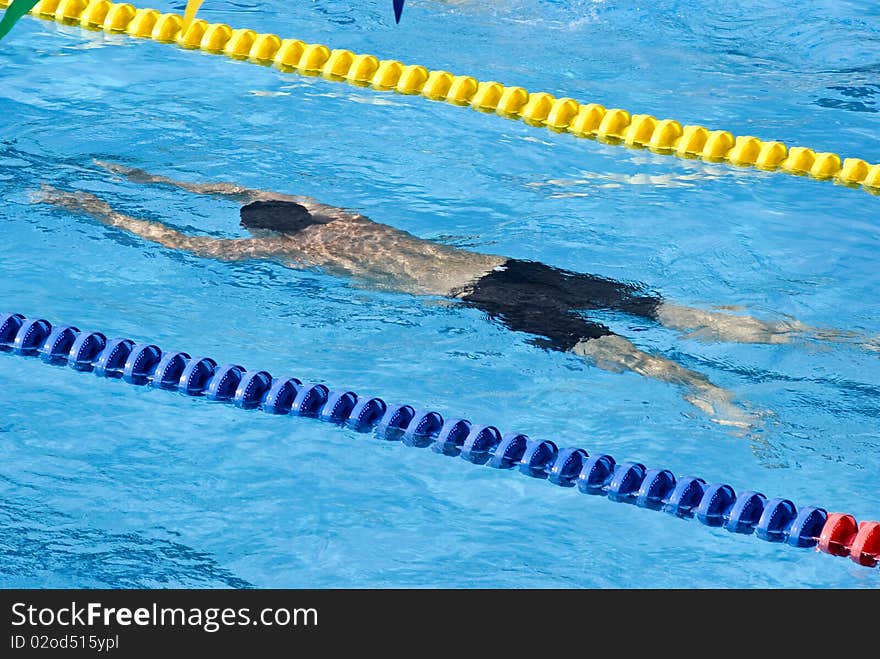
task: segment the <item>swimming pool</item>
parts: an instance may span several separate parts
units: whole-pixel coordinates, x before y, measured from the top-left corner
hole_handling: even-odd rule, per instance
[[[165,219],[183,229],[226,237],[240,235],[235,204],[116,181],[92,165],[92,158],[120,161],[189,180],[223,180],[313,196],[429,239],[647,284],[672,300],[700,307],[737,304],[762,317],[793,316],[813,325],[878,335],[876,197],[830,183],[659,155],[572,137],[449,105],[291,74],[150,42],[25,18],[4,44],[0,178],[3,182],[2,311],[16,311],[365,392],[645,463],[871,519],[877,517],[877,353],[847,345],[742,345],[700,342],[628,317],[602,319],[644,349],[674,357],[770,415],[749,437],[713,424],[667,384],[592,368],[575,357],[542,351],[473,310],[402,295],[356,289],[336,277],[263,263],[219,263],[169,252],[78,217],[27,202],[41,180],[110,197],[131,214]],[[307,420],[250,413],[3,356],[0,367],[3,414],[2,581],[4,586],[294,586],[877,587],[877,570],[626,506]],[[621,3],[568,2],[439,3],[411,2],[398,29],[386,3],[316,2],[291,10],[279,2],[209,3],[202,17],[537,89],[877,161],[876,8],[815,1],[812,13],[756,2],[714,13],[697,3],[655,3],[650,10]],[[158,9],[181,11],[183,3],[153,2]]]

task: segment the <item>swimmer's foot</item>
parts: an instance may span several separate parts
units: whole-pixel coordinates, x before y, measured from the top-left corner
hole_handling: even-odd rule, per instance
[[[761,426],[769,412],[754,412],[735,403],[732,394],[728,391],[707,383],[703,386],[694,388],[683,396],[686,401],[700,410],[714,423],[740,431],[744,434]]]

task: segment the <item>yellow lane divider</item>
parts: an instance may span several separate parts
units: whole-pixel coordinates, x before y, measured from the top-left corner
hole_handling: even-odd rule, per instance
[[[280,37],[189,17],[188,25],[181,15],[137,8],[127,3],[114,4],[108,0],[40,0],[30,12],[38,17],[93,29],[145,38],[276,67],[282,70],[310,74],[405,94],[420,94],[430,99],[446,101],[584,137],[589,137],[672,155],[809,176],[854,187],[861,186],[875,194],[880,193],[880,166],[855,158],[841,159],[839,155],[747,136],[735,136],[729,132],[629,112],[592,103],[584,104],[572,99],[477,79],[376,57]],[[5,8],[11,0],[0,0],[0,8]]]

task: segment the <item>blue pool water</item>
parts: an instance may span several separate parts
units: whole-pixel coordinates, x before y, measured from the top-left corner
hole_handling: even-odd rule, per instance
[[[880,517],[879,352],[838,344],[741,345],[700,341],[623,316],[602,319],[640,346],[704,373],[753,409],[768,411],[760,428],[746,435],[710,422],[675,387],[633,375],[601,371],[570,355],[542,351],[473,310],[400,294],[371,292],[320,272],[299,272],[269,263],[221,263],[170,252],[76,215],[28,203],[40,182],[101,194],[129,214],[164,220],[184,230],[222,237],[241,237],[236,204],[116,180],[92,165],[92,158],[119,161],[192,181],[223,180],[317,197],[430,240],[644,283],[676,302],[704,308],[733,304],[756,316],[880,336],[880,197],[807,178],[667,157],[564,135],[453,106],[292,74],[175,47],[25,18],[0,48],[0,308],[79,326],[422,406],[658,467],[869,519]],[[844,559],[770,543],[411,448],[306,419],[276,417],[84,375],[0,354],[0,587],[33,587],[879,587],[880,573]],[[880,8],[866,3],[820,0],[788,6],[769,0],[743,3],[542,1],[410,1],[397,28],[388,2],[212,1],[201,11],[204,18],[618,107],[880,162]],[[181,11],[184,1],[154,1],[154,8]]]

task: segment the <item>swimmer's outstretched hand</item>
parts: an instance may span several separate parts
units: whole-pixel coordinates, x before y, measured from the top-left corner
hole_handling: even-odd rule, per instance
[[[149,173],[142,169],[130,167],[122,164],[98,160],[96,158],[95,164],[112,173],[124,177],[133,182],[138,183],[155,183],[166,182],[163,178]]]
[[[324,207],[309,197],[294,196],[270,191],[251,189],[234,183],[224,182],[194,183],[182,181],[151,173],[139,168],[130,167],[122,164],[98,160],[94,160],[95,164],[112,173],[138,184],[155,184],[171,186],[195,193],[200,194],[214,195],[233,199],[243,204],[261,200],[275,200],[290,201],[305,205],[314,212],[320,211]]]
[[[352,217],[354,214],[332,206],[325,205],[310,197],[298,195],[291,195],[270,190],[251,189],[235,183],[223,182],[192,183],[150,173],[142,169],[131,167],[121,164],[98,160],[94,160],[95,164],[112,173],[138,184],[155,184],[171,186],[195,193],[229,198],[244,204],[260,201],[286,201],[303,205],[315,216],[319,215],[331,219],[342,217]]]
[[[72,192],[62,190],[46,184],[41,184],[40,190],[33,192],[30,196],[32,203],[42,203],[49,204],[72,211],[88,213],[92,215],[111,212],[111,207],[104,201],[90,193],[80,191]]]

